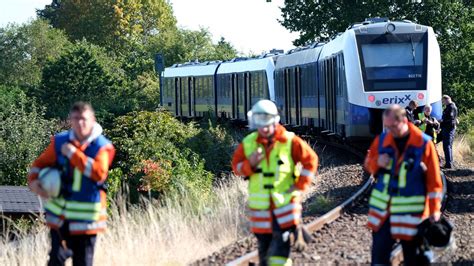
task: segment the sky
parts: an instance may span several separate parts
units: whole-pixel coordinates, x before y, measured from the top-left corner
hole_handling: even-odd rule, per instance
[[[197,30],[201,27],[207,28],[213,36],[214,43],[223,37],[228,41],[240,52],[247,54],[251,52],[256,54],[273,49],[284,49],[285,51],[294,48],[291,41],[298,37],[298,33],[291,33],[278,23],[277,19],[281,18],[281,12],[279,8],[283,5],[284,0],[273,0],[270,2],[265,2],[268,0],[170,0],[173,7],[174,14],[178,22],[178,26],[192,30]],[[35,17],[35,10],[41,8],[53,1],[49,0],[0,0],[0,26],[2,27],[12,22],[21,24]]]

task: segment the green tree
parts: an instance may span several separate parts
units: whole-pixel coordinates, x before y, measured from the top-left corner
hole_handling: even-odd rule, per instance
[[[387,17],[392,20],[400,20],[407,19],[425,25],[431,26],[437,35],[442,58],[443,91],[453,97],[462,112],[474,108],[474,91],[472,78],[474,57],[473,21],[474,21],[472,4],[470,0],[459,1],[377,1],[373,0],[367,1],[355,1],[344,0],[340,1],[285,1],[285,6],[281,9],[283,17],[281,24],[289,30],[300,32],[300,37],[294,41],[294,45],[301,45],[313,41],[326,41],[335,36],[338,32],[342,32],[353,23],[363,21],[369,17]]]
[[[46,65],[47,61],[57,58],[70,44],[63,32],[56,29],[52,29],[46,21],[42,20],[35,20],[22,25],[9,25],[4,28],[0,28],[0,84],[12,86],[17,86],[26,89],[32,88],[38,86],[41,80],[42,69]]]
[[[120,67],[120,65],[106,54],[104,49],[86,42],[80,42],[73,46],[64,53],[55,61],[50,61],[43,70],[43,79],[40,87],[35,93],[46,107],[48,117],[53,117],[66,118],[71,105],[76,101],[81,100],[91,102],[100,117],[106,117],[111,113],[120,113],[127,109],[127,86],[124,76],[124,72]]]
[[[26,185],[26,178],[29,167],[33,161],[47,145],[49,138],[52,134],[54,129],[54,123],[43,118],[43,109],[31,98],[27,97],[25,93],[19,88],[11,87],[0,85],[0,122],[0,185]]]
[[[55,28],[64,29],[68,36],[73,40],[82,40],[83,38],[95,44],[107,47],[119,53],[122,53],[128,50],[130,43],[140,42],[141,43],[145,42],[149,37],[165,31],[176,29],[176,20],[172,13],[172,9],[168,1],[162,0],[54,0],[51,4],[38,11],[38,16],[48,19]]]

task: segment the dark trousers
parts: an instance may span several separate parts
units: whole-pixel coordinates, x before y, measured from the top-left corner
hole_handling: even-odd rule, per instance
[[[390,231],[390,222],[388,218],[379,230],[379,231],[373,233],[372,254],[372,265],[390,265],[390,257],[392,249],[396,241],[392,237]],[[417,265],[417,244],[413,241],[406,241],[402,240],[401,242],[403,251],[404,263],[406,265]]]
[[[255,234],[258,241],[258,251],[260,266],[265,266],[269,265],[268,261],[271,256],[279,256],[289,258],[291,249],[289,235],[292,232],[293,228],[287,229],[281,229],[278,224],[275,217],[273,217],[272,228],[272,234]],[[285,242],[283,236],[284,234],[288,235]]]
[[[445,156],[445,166],[448,167],[452,167],[453,157],[453,152],[452,148],[454,139],[455,132],[455,128],[449,129],[451,128],[443,128],[441,132],[442,133],[443,149]]]
[[[74,236],[70,235],[67,229],[67,225],[63,225],[59,230],[50,229],[51,241],[51,248],[49,256],[48,266],[60,266],[65,265],[65,261],[70,257],[72,257],[74,266],[89,266],[93,265],[93,258],[96,239],[96,235],[80,235]],[[64,240],[66,246],[63,245],[62,240]]]

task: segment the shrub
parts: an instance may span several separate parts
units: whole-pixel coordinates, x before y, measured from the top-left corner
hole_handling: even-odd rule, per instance
[[[25,185],[28,169],[32,162],[45,148],[54,129],[54,123],[43,118],[43,109],[39,107],[33,99],[27,97],[24,92],[17,88],[0,86],[0,124],[0,185]]]
[[[154,112],[143,111],[139,112],[133,112],[128,115],[122,116],[114,120],[115,127],[107,132],[118,149],[116,163],[123,173],[123,179],[130,186],[132,201],[137,201],[137,190],[151,192],[155,196],[163,194],[181,194],[185,193],[199,198],[204,198],[208,196],[212,185],[212,174],[204,169],[204,162],[199,155],[186,146],[189,140],[197,135],[199,131],[194,124],[183,124],[166,112],[161,110]]]

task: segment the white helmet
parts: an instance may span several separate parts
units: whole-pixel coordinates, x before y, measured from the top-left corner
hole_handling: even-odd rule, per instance
[[[278,111],[276,105],[272,101],[268,100],[260,100],[254,104],[252,108],[247,114],[249,123],[249,127],[252,129],[256,129],[270,125],[278,123],[280,120],[280,116],[278,115]]]
[[[41,186],[47,193],[50,197],[56,197],[59,195],[61,186],[61,174],[59,170],[55,168],[51,168],[47,167],[48,168],[43,168],[39,173],[39,179]]]

